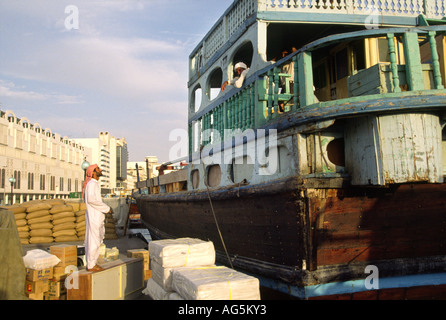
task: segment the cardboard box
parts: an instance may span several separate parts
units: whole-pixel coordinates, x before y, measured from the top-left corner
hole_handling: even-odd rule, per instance
[[[61,261],[60,262],[60,263],[56,265],[60,267],[72,265],[77,266],[77,246],[75,245],[61,244],[60,245],[56,245],[50,246],[50,253],[57,256]]]
[[[48,280],[44,280],[32,281],[26,280],[25,283],[25,293],[30,294],[38,294],[46,292],[50,289],[49,288]]]
[[[53,296],[47,292],[45,293],[44,294],[44,300],[67,300],[67,294],[65,294],[58,296]]]
[[[49,280],[48,283],[48,296],[54,297],[58,297],[64,294],[66,294],[67,291],[65,285],[65,281],[57,281]]]
[[[27,268],[26,271],[26,280],[33,281],[44,280],[48,280],[52,278],[53,276],[53,268],[49,268],[40,270],[30,269]]]
[[[53,276],[51,279],[51,280],[58,281],[64,280],[67,276],[69,274],[65,273],[65,266],[61,267],[56,266],[56,267],[53,268]]]
[[[148,270],[149,268],[149,251],[144,249],[133,249],[131,250],[127,250],[127,257],[132,258],[143,258],[144,262],[144,270]]]
[[[44,300],[44,293],[40,293],[36,294],[27,294],[28,298],[32,300]]]

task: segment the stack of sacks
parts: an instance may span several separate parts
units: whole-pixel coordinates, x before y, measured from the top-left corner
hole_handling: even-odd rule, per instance
[[[51,216],[49,212],[52,206],[48,202],[42,201],[31,201],[22,205],[22,206],[26,207],[26,215],[27,223],[30,229],[29,234],[30,236],[29,243],[33,244],[40,243],[49,243],[53,242]]]
[[[113,218],[113,214],[109,213],[108,212],[105,216],[104,224],[105,226],[105,235],[104,239],[107,240],[118,239],[118,237],[116,231],[115,223],[116,223],[115,219]]]
[[[155,300],[165,300],[172,299],[177,296],[173,294],[174,292],[172,284],[172,271],[177,268],[188,267],[193,267],[214,266],[215,262],[215,252],[213,243],[191,238],[182,238],[178,239],[173,239],[154,241],[149,242],[150,262],[150,268],[152,271],[152,278],[148,279],[147,286],[143,293],[149,295]]]
[[[52,217],[52,224],[53,226],[52,231],[52,235],[56,242],[78,241],[76,230],[76,223],[75,225],[76,218],[73,211],[73,206],[64,204],[59,204],[53,206],[50,210]]]
[[[85,221],[86,207],[84,202],[68,202],[65,204],[72,206],[75,218],[75,227],[77,235],[79,240],[84,240],[85,236]]]
[[[14,213],[14,215],[21,244],[28,244],[29,242],[29,227],[27,223],[26,216],[26,207],[24,207],[17,205],[6,207],[2,207]]]

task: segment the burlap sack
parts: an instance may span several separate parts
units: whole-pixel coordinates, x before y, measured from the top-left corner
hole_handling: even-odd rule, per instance
[[[53,236],[53,233],[51,229],[34,229],[29,232],[29,235],[32,237],[49,237]]]
[[[27,220],[34,219],[34,218],[38,218],[40,217],[49,215],[49,210],[38,210],[40,211],[35,211],[27,214],[26,216]]]
[[[74,213],[71,211],[65,211],[61,212],[53,214],[52,215],[53,220],[55,220],[68,217],[74,217]]]
[[[73,222],[66,222],[68,223],[64,223],[56,225],[52,228],[53,232],[55,232],[61,230],[74,230],[76,228],[76,224]]]
[[[22,219],[20,220],[16,220],[16,223],[17,227],[22,227],[27,225],[27,221],[26,219]]]
[[[41,229],[51,229],[53,226],[54,225],[50,222],[44,222],[42,223],[37,223],[30,225],[29,224],[29,228],[32,230]]]
[[[55,242],[70,242],[77,241],[79,240],[77,236],[59,236],[55,238]]]
[[[28,224],[31,225],[36,223],[40,223],[47,222],[51,221],[52,218],[51,215],[45,215],[47,216],[42,216],[40,217],[27,220]]]
[[[26,213],[16,213],[18,214],[14,214],[14,217],[16,221],[18,220],[25,219],[27,215]]]
[[[66,230],[61,230],[54,232],[53,233],[53,237],[58,238],[56,237],[65,236],[76,236],[76,230],[72,229],[68,229]]]
[[[57,219],[52,221],[52,222],[54,226],[65,223],[71,222],[75,222],[76,217],[64,217],[66,218]]]
[[[61,204],[60,205],[56,205],[51,208],[50,211],[51,214],[54,214],[62,212],[71,211],[71,212],[73,211],[73,207],[69,205]]]
[[[31,228],[27,225],[24,226],[20,227],[17,228],[18,233],[19,232],[29,231],[30,229]]]
[[[83,216],[85,216],[86,212],[86,210],[79,210],[81,211],[76,211],[75,213],[76,217]]]
[[[29,206],[26,208],[26,212],[29,213],[42,210],[50,210],[52,206],[48,203],[43,202],[39,202],[34,204],[33,204]]]
[[[54,241],[54,238],[52,237],[32,237],[29,239],[29,243],[31,244],[42,243],[50,243]]]
[[[21,231],[23,232],[18,232],[19,236],[19,238],[24,238],[28,239],[28,238],[30,234],[28,231]]]
[[[79,222],[84,222],[86,218],[86,216],[84,215],[80,216],[77,216],[76,219],[77,224]]]
[[[0,206],[0,208],[3,208],[7,210],[11,211],[15,214],[22,213],[26,212],[26,207],[20,206],[22,205],[15,204],[10,206],[6,205],[4,206]]]
[[[76,212],[80,210],[80,202],[66,202],[66,205],[68,205],[72,206],[73,210],[71,211]]]

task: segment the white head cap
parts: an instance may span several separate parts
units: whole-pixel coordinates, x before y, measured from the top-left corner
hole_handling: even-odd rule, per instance
[[[235,71],[239,68],[247,69],[247,65],[245,63],[241,62],[237,63],[234,67],[234,71]]]

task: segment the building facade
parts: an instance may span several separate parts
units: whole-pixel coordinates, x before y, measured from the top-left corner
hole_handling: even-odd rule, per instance
[[[73,139],[78,143],[90,149],[91,149],[91,157],[87,159],[90,164],[97,164],[103,170],[103,175],[100,180],[101,190],[103,194],[113,193],[115,189],[125,189],[126,187],[127,172],[128,152],[127,143],[124,138],[116,138],[110,135],[109,132],[100,132],[98,138],[91,138]]]
[[[17,203],[38,199],[57,198],[68,198],[72,192],[81,192],[84,178],[84,173],[81,167],[83,160],[91,157],[91,150],[73,140],[53,132],[48,128],[44,128],[38,123],[31,123],[26,117],[18,118],[11,109],[6,111],[0,111],[0,203],[4,204]],[[11,183],[9,178],[14,178],[15,182]]]

